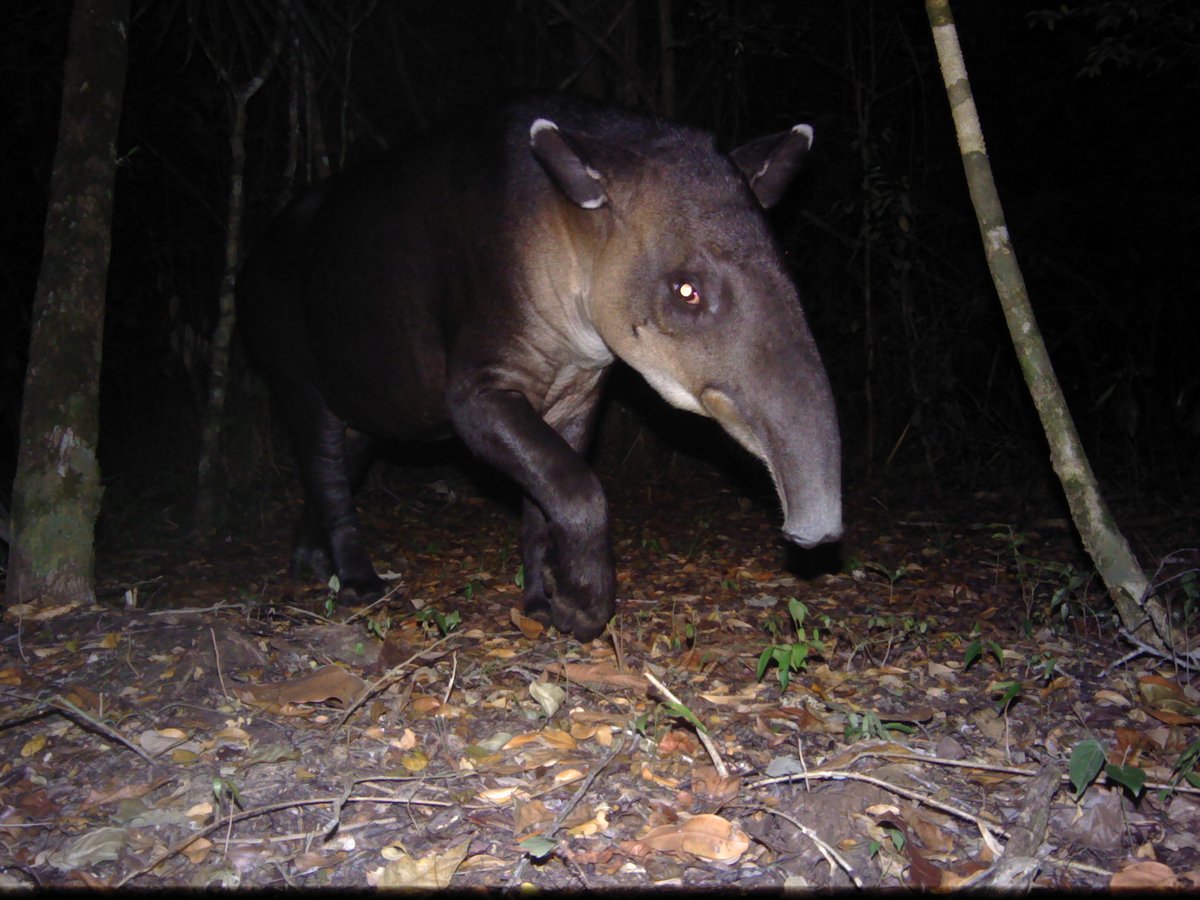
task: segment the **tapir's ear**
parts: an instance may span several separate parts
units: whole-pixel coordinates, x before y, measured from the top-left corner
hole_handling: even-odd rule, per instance
[[[806,124],[795,125],[790,131],[766,136],[739,147],[729,155],[742,172],[762,207],[769,208],[779,201],[813,142],[813,128]]]
[[[550,120],[539,118],[530,127],[530,140],[533,154],[550,177],[570,200],[585,209],[595,209],[604,205],[608,200],[600,180],[600,174],[587,163],[573,142]]]

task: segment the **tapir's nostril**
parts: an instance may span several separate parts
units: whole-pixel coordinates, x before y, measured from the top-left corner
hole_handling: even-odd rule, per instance
[[[844,529],[840,523],[831,529],[823,529],[810,531],[790,530],[785,530],[784,535],[790,541],[805,549],[812,549],[822,544],[836,541],[842,536]]]

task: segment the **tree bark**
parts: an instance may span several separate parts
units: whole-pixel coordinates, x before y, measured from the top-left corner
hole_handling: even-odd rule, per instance
[[[926,7],[951,108],[964,167],[989,266],[1018,358],[1049,444],[1052,466],[1062,485],[1074,523],[1085,548],[1107,588],[1126,631],[1155,649],[1168,651],[1174,643],[1167,614],[1158,598],[1151,596],[1150,584],[1109,510],[1092,471],[1041,336],[1014,251],[995,184],[948,0],[926,0]]]
[[[229,89],[232,112],[230,139],[231,160],[229,197],[227,209],[225,260],[219,296],[219,313],[211,344],[212,352],[207,402],[202,422],[194,526],[194,531],[202,536],[214,530],[218,495],[218,468],[231,343],[236,320],[235,287],[241,247],[240,232],[244,202],[245,130],[248,103],[269,76],[282,49],[285,25],[280,23],[266,57],[258,72],[246,82],[237,85],[209,47],[204,45],[210,61]]]
[[[99,428],[99,387],[107,273],[109,264],[117,140],[126,75],[130,0],[75,0],[64,67],[59,137],[54,161],[38,286],[33,305],[29,359],[23,394],[17,467],[14,481],[7,596],[10,603],[34,602],[50,604],[94,600],[94,528],[103,492],[96,452]]]

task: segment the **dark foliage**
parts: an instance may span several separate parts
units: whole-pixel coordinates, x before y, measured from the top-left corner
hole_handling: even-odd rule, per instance
[[[879,475],[927,479],[934,488],[979,487],[1044,471],[1045,453],[984,266],[924,13],[919,4],[698,1],[672,4],[673,43],[663,55],[658,4],[584,0],[443,3],[161,0],[135,4],[122,138],[104,361],[102,463],[111,486],[180,499],[189,495],[223,252],[229,121],[227,95],[200,46],[206,40],[247,71],[275,28],[288,28],[284,57],[249,108],[246,236],[250,243],[292,188],[318,177],[322,156],[337,170],[436,121],[522,89],[563,89],[674,115],[717,132],[725,145],[799,121],[811,121],[818,133],[812,165],[774,217],[830,369],[846,434],[848,481]],[[1072,15],[1034,3],[960,4],[957,21],[1009,223],[1052,355],[1099,472],[1132,488],[1153,484],[1169,496],[1190,488],[1200,429],[1200,377],[1195,370],[1198,170],[1187,135],[1197,112],[1197,13],[1182,2],[1079,4]],[[0,31],[0,154],[0,297],[0,486],[10,484],[19,404],[70,3],[23,4]],[[714,431],[681,426],[635,386],[620,392],[604,421],[601,448],[626,464],[656,435],[651,465]],[[235,485],[261,472],[270,442],[266,402],[236,358],[227,453]],[[299,84],[299,148],[294,175],[288,175],[289,97]]]

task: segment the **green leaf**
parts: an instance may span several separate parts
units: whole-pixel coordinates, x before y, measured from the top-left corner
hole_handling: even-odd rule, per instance
[[[1003,690],[1000,697],[994,705],[998,714],[1003,712],[1020,694],[1022,689],[1022,683],[1019,681],[1011,681],[1001,684]]]
[[[773,657],[774,647],[768,646],[760,655],[757,666],[757,680],[761,681]]]
[[[1145,771],[1136,766],[1128,765],[1119,766],[1110,764],[1104,768],[1108,779],[1120,785],[1131,793],[1136,798],[1141,794],[1147,777]]]
[[[1069,763],[1069,774],[1072,786],[1077,800],[1094,780],[1105,765],[1105,753],[1099,742],[1093,739],[1088,739],[1081,742],[1073,749]]]
[[[970,668],[982,655],[982,641],[976,638],[968,645],[964,654],[964,672]]]
[[[695,714],[686,706],[681,703],[673,701],[667,701],[662,704],[672,715],[684,719],[700,731],[707,734],[707,729]]]
[[[522,850],[534,859],[539,860],[546,857],[555,850],[557,846],[557,842],[545,838],[540,835],[534,835],[519,842]]]

